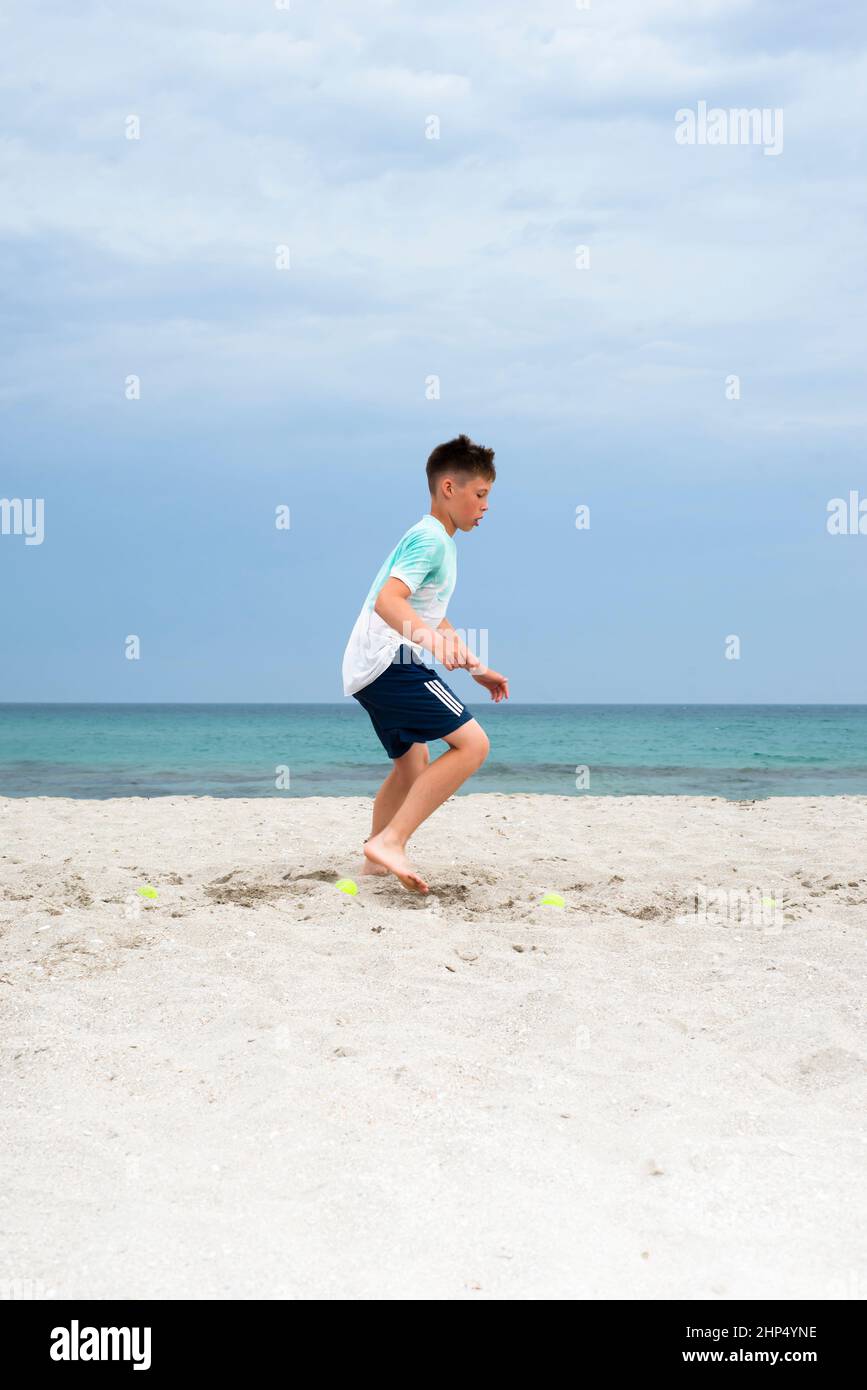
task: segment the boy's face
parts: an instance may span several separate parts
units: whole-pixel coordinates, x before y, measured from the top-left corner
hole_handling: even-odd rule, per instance
[[[488,508],[490,492],[493,484],[482,476],[477,476],[461,483],[459,479],[447,478],[443,480],[444,501],[452,521],[456,528],[466,532],[477,527]]]

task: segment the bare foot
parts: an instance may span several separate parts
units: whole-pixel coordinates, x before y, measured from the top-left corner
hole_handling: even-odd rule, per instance
[[[370,875],[377,876],[388,876],[389,870],[382,865],[374,863],[365,858],[362,860],[362,866],[359,872],[361,877]],[[367,837],[368,841],[372,836]]]
[[[372,864],[384,867],[387,871],[394,874],[408,890],[424,893],[429,891],[428,885],[412,867],[401,844],[396,840],[387,837],[387,832],[383,831],[369,839],[364,846],[364,855]]]
[[[365,858],[359,872],[359,876],[387,876],[389,872],[384,866],[372,863]]]

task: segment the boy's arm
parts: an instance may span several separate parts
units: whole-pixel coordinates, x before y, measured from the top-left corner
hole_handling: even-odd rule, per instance
[[[449,670],[453,669],[457,666],[464,665],[471,669],[471,673],[475,676],[476,668],[481,669],[482,663],[467,645],[455,636],[454,642],[466,651],[468,658],[466,662],[444,659],[443,662]],[[448,619],[444,617],[437,626],[437,631],[445,634],[450,633],[456,634],[456,630]]]
[[[489,690],[492,699],[497,702],[504,698],[509,699],[508,679],[499,673],[483,667],[479,661],[479,670],[471,670],[472,678]],[[455,630],[447,618],[443,618],[438,625],[438,631]]]
[[[409,586],[395,576],[390,576],[379,591],[373,610],[405,640],[422,646],[450,670],[459,667],[475,668],[481,665],[479,659],[455,636],[450,636],[451,624],[444,618],[435,630],[424,624],[416,611],[408,602]]]
[[[508,679],[499,673],[487,669],[457,636],[452,624],[444,617],[434,630],[420,623],[419,616],[408,602],[409,587],[393,575],[383,585],[377,597],[374,609],[381,618],[408,640],[417,642],[428,650],[450,670],[460,667],[469,668],[474,680],[488,689],[494,702],[509,698]]]

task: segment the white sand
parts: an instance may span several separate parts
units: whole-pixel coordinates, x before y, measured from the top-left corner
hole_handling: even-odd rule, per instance
[[[429,901],[408,895],[395,881],[364,880],[357,899],[341,896],[333,881],[356,872],[370,811],[364,799],[0,799],[4,1173],[0,1193],[0,1288],[41,1297],[150,1298],[865,1298],[866,1047],[863,1016],[864,946],[867,927],[867,797],[779,798],[746,805],[708,798],[467,795],[452,799],[416,836],[410,849],[436,891]],[[737,919],[737,907],[696,920],[695,884],[783,898],[782,922]],[[563,892],[566,909],[536,906],[545,889]],[[147,882],[159,889],[153,906],[134,895]]]

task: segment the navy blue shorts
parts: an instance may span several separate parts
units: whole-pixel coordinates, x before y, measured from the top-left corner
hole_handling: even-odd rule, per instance
[[[367,710],[376,733],[390,759],[401,758],[414,743],[425,743],[449,734],[474,717],[447,685],[438,678],[435,671],[418,659],[411,648],[401,646],[395,660],[373,681],[354,694],[354,698]]]

